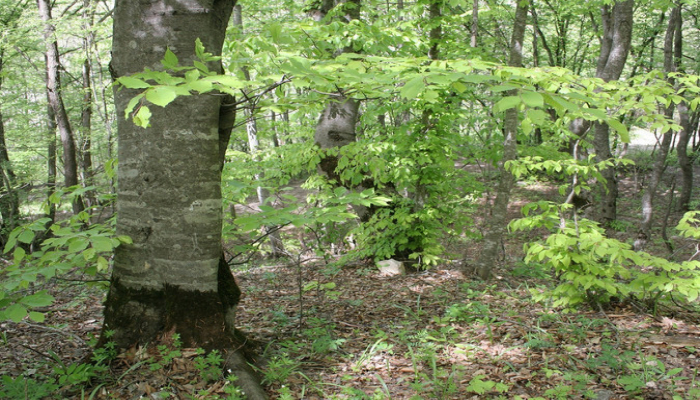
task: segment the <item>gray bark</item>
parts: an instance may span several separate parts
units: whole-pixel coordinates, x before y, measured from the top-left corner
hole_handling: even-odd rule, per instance
[[[142,129],[123,117],[126,104],[137,92],[123,88],[114,92],[118,121],[119,158],[117,211],[117,234],[131,236],[133,244],[120,246],[116,251],[110,289],[105,305],[105,330],[114,330],[111,339],[120,349],[167,339],[173,333],[178,333],[185,346],[235,351],[246,341],[235,327],[235,309],[240,297],[240,291],[224,259],[221,239],[222,217],[221,176],[222,157],[233,122],[226,97],[208,94],[179,98],[165,108],[152,107],[151,127]],[[115,3],[112,70],[117,78],[147,69],[162,69],[160,62],[167,47],[176,54],[183,65],[191,65],[195,57],[195,40],[199,38],[209,53],[220,54],[234,0],[122,0]],[[254,381],[246,392],[248,399],[267,398],[258,384]],[[246,386],[255,379],[242,367],[231,366]],[[221,63],[211,63],[210,70],[221,70]]]
[[[78,182],[76,151],[74,136],[61,94],[60,70],[60,61],[57,42],[54,36],[55,28],[52,24],[51,8],[48,0],[37,0],[39,14],[44,24],[44,36],[46,43],[46,67],[47,71],[46,82],[49,104],[55,114],[56,122],[61,139],[63,151],[64,183],[66,187],[76,186]],[[84,209],[82,199],[78,196],[73,199],[73,212],[77,214]]]
[[[83,0],[83,15],[85,34],[83,41],[83,50],[85,54],[85,58],[82,69],[82,81],[83,97],[81,111],[81,116],[80,131],[81,135],[80,146],[78,150],[81,179],[84,186],[91,186],[93,183],[93,174],[91,130],[93,109],[93,94],[91,70],[91,50],[94,39],[94,33],[92,29],[93,15],[91,8],[90,0]],[[96,201],[94,191],[89,191],[85,197],[85,205],[89,207],[96,205]]]
[[[651,237],[651,233],[653,213],[653,205],[657,189],[666,168],[666,161],[673,138],[673,131],[670,130],[662,134],[662,139],[657,149],[650,177],[648,181],[648,185],[642,196],[642,221],[640,227],[640,238],[638,247],[643,247],[643,243]],[[675,71],[674,55],[673,48],[677,25],[676,21],[680,19],[680,8],[676,7],[671,12],[665,37],[664,44],[664,71],[668,74]],[[671,104],[664,111],[666,119],[672,120],[675,107]],[[669,78],[669,82],[673,85],[673,80]]]
[[[494,265],[495,265],[506,227],[508,206],[512,187],[514,183],[514,176],[504,168],[506,163],[517,158],[518,109],[512,108],[505,111],[504,128],[503,157],[498,163],[499,180],[497,184],[496,195],[488,222],[484,230],[484,238],[479,256],[475,263],[475,270],[481,279],[489,279]],[[512,35],[510,47],[509,66],[522,67],[522,52],[525,28],[527,24],[528,7],[530,2],[519,1],[516,6],[514,28]],[[517,92],[510,92],[509,95],[517,95]]]
[[[690,201],[692,196],[693,184],[693,168],[692,161],[688,155],[688,150],[691,128],[689,118],[689,111],[686,103],[681,103],[677,105],[678,113],[679,111],[681,129],[678,134],[676,148],[680,168],[682,177],[681,182],[681,191],[678,202],[678,210],[684,212],[689,210]]]
[[[478,44],[478,20],[479,4],[479,0],[473,0],[472,11],[472,16],[470,38],[470,48],[476,48]]]
[[[598,60],[596,76],[606,81],[618,80],[624,67],[631,46],[634,0],[628,0],[615,3],[612,8],[608,5],[604,5],[602,9],[602,21],[603,35],[601,39],[601,52]],[[609,167],[600,171],[606,183],[600,185],[599,195],[600,199],[597,204],[598,220],[606,226],[617,218],[617,198],[618,194],[617,175],[614,167]],[[596,154],[596,161],[600,162],[612,159],[612,154],[610,146],[610,128],[605,124],[595,123],[593,144]]]

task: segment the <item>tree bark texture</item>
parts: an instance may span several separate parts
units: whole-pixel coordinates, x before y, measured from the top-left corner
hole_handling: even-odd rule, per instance
[[[166,108],[152,107],[151,127],[143,129],[123,117],[123,110],[136,91],[117,88],[115,95],[118,119],[118,168],[117,233],[131,237],[134,244],[121,246],[116,250],[112,283],[105,310],[105,329],[115,330],[112,339],[122,348],[151,341],[161,334],[172,331],[179,333],[185,344],[210,348],[232,345],[234,309],[240,293],[226,265],[222,264],[219,117],[221,96],[203,95],[177,99]],[[123,0],[116,3],[111,67],[117,78],[147,69],[162,69],[160,62],[167,48],[174,52],[185,66],[193,61],[195,40],[199,37],[208,51],[219,54],[234,0],[163,0],[157,1]]]
[[[613,6],[603,5],[601,13],[603,34],[601,38],[601,48],[597,66],[596,76],[606,81],[616,80],[620,77],[630,50],[632,33],[634,0],[616,2]],[[607,225],[616,219],[617,213],[617,198],[618,194],[617,175],[614,167],[609,167],[600,171],[606,183],[599,185],[598,218],[602,224]],[[598,162],[612,159],[612,154],[610,146],[610,128],[605,124],[595,123],[593,144]]]
[[[499,179],[496,190],[496,196],[491,211],[491,215],[485,229],[481,250],[475,266],[476,273],[483,280],[489,279],[498,256],[507,223],[507,213],[511,190],[514,183],[514,177],[505,167],[506,162],[517,159],[517,133],[519,124],[517,108],[511,108],[505,111],[504,126],[503,158],[498,162]],[[527,20],[529,1],[519,1],[516,6],[514,27],[512,35],[510,47],[509,66],[522,67],[522,51]],[[517,95],[517,92],[512,92],[508,95]]]
[[[61,93],[60,71],[60,61],[57,42],[54,36],[55,28],[52,24],[51,7],[48,0],[37,0],[39,14],[44,24],[44,36],[46,43],[46,82],[49,104],[55,114],[56,122],[61,139],[63,151],[64,183],[66,187],[76,186],[78,182],[78,173],[75,140]],[[73,212],[77,214],[84,209],[82,199],[78,196],[73,199]]]
[[[110,289],[105,305],[104,330],[113,330],[112,340],[121,348],[166,340],[176,332],[185,346],[230,350],[230,359],[240,358],[237,350],[245,341],[235,327],[235,310],[240,297],[240,291],[224,258],[221,240],[222,214],[221,179],[222,158],[234,120],[226,96],[211,94],[178,98],[165,108],[152,107],[151,127],[143,129],[123,117],[125,106],[137,92],[118,88],[114,93],[118,119],[118,155],[120,163],[118,171],[117,234],[131,236],[133,244],[120,246],[116,251]],[[115,4],[112,70],[117,78],[147,69],[162,69],[160,62],[167,48],[177,55],[182,65],[191,65],[195,57],[195,40],[199,38],[208,52],[220,55],[227,25],[236,0],[120,0]],[[253,383],[246,393],[248,398],[257,399],[266,397],[259,385]],[[235,371],[241,381],[255,381],[250,370],[243,367],[243,371]],[[221,63],[211,64],[209,69],[221,71]]]

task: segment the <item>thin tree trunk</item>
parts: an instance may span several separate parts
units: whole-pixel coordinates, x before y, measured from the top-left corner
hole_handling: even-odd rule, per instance
[[[517,108],[511,108],[505,111],[504,126],[503,158],[498,162],[499,179],[497,184],[496,195],[491,211],[490,217],[484,230],[484,238],[479,256],[475,263],[475,270],[479,277],[485,280],[490,278],[493,268],[497,261],[499,249],[501,250],[507,222],[507,214],[510,194],[514,181],[514,177],[505,167],[506,162],[517,159],[517,146],[518,112]],[[518,1],[515,13],[515,19],[510,48],[509,66],[522,67],[522,52],[525,28],[527,24],[529,1]],[[511,92],[507,95],[517,95],[517,92]]]
[[[692,161],[688,155],[689,135],[691,128],[689,118],[689,111],[686,103],[682,102],[677,105],[680,118],[680,123],[681,129],[678,134],[676,149],[682,176],[681,181],[681,191],[678,202],[678,210],[684,212],[689,210],[690,202],[692,196],[693,184],[693,168]]]
[[[616,80],[620,77],[630,50],[632,33],[634,1],[628,0],[615,3],[611,8],[608,4],[602,7],[602,18],[603,36],[601,40],[601,52],[598,60],[596,76],[606,81]],[[600,171],[605,181],[599,186],[598,221],[607,226],[617,218],[617,198],[618,194],[617,175],[615,168],[611,166]],[[594,123],[594,138],[593,143],[596,154],[596,161],[600,162],[613,159],[610,144],[610,129],[606,124]]]
[[[93,22],[93,13],[91,10],[90,0],[83,0],[83,15],[85,35],[83,39],[83,50],[85,53],[85,58],[82,69],[82,82],[83,96],[81,108],[81,122],[80,126],[81,138],[81,145],[78,150],[80,163],[81,179],[84,186],[91,186],[93,183],[93,173],[91,129],[93,109],[93,94],[91,70],[91,49],[94,41]],[[88,191],[85,196],[85,204],[89,207],[96,204],[94,191]]]
[[[9,157],[9,153],[6,143],[2,110],[0,110],[0,189],[4,188],[0,193],[0,215],[2,218],[0,225],[0,244],[4,246],[8,234],[18,225],[20,220],[19,207],[19,196],[15,187],[16,181],[16,177]],[[4,62],[2,49],[0,49],[0,88],[2,87]]]
[[[472,17],[470,33],[470,48],[476,48],[478,44],[478,20],[479,4],[479,0],[473,0],[472,9]]]
[[[637,249],[640,250],[644,247],[645,242],[651,237],[651,233],[653,213],[653,205],[657,189],[666,168],[666,161],[673,137],[673,131],[670,130],[662,134],[662,140],[658,147],[650,176],[648,181],[648,185],[642,196],[642,219],[640,227],[640,237],[638,241]],[[671,12],[665,37],[664,44],[664,70],[667,75],[675,71],[674,55],[673,48],[677,25],[676,22],[680,17],[680,7],[675,7]],[[664,111],[665,119],[672,120],[674,112],[674,105],[670,104]],[[672,86],[673,84],[673,79],[667,78]]]
[[[55,193],[57,181],[57,146],[56,133],[57,129],[53,107],[47,106],[47,194],[47,199],[51,199]],[[53,201],[49,200],[47,202],[46,216],[51,220],[47,224],[47,228],[55,221],[56,205]]]
[[[46,55],[47,79],[47,87],[49,103],[54,112],[58,129],[60,134],[63,150],[64,183],[66,187],[73,187],[78,185],[78,172],[76,157],[76,149],[74,137],[70,124],[61,93],[60,72],[60,61],[57,42],[54,36],[55,30],[54,26],[52,25],[51,8],[48,0],[37,0],[40,17],[44,23],[44,36],[47,48]],[[76,214],[84,210],[84,206],[80,196],[75,196],[73,202],[73,212]]]

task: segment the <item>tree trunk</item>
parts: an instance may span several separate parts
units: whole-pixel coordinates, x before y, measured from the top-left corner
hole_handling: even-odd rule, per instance
[[[669,130],[663,134],[661,142],[658,147],[647,187],[642,196],[642,221],[640,227],[640,239],[636,249],[641,250],[645,242],[651,237],[651,233],[653,212],[653,204],[658,186],[662,179],[664,171],[666,170],[666,161],[673,137],[673,131]],[[667,75],[675,71],[674,56],[673,48],[677,25],[676,21],[680,19],[680,7],[675,7],[671,12],[665,37],[664,44],[664,70]],[[664,111],[665,118],[671,120],[673,117],[675,107],[671,103]],[[672,85],[673,79],[667,78]]]
[[[689,210],[690,202],[692,194],[693,184],[693,168],[692,161],[688,155],[688,148],[691,129],[691,125],[689,119],[689,111],[686,103],[682,102],[677,105],[680,118],[681,129],[678,135],[676,147],[677,154],[682,176],[681,183],[681,191],[678,202],[678,210],[684,212]]]
[[[60,61],[57,42],[54,36],[55,30],[54,26],[52,25],[51,8],[48,0],[37,0],[40,17],[44,23],[44,36],[46,43],[46,59],[47,79],[46,83],[48,95],[49,104],[55,114],[56,122],[60,134],[63,150],[64,183],[66,187],[72,187],[78,185],[78,178],[76,156],[76,148],[73,133],[63,101],[61,93],[60,72]],[[73,211],[76,215],[84,209],[83,203],[81,198],[78,196],[73,199]]]
[[[109,293],[105,305],[104,331],[112,330],[111,340],[120,348],[170,341],[176,332],[185,346],[228,351],[229,367],[233,368],[249,399],[267,398],[240,353],[246,341],[235,326],[236,307],[241,293],[224,258],[221,240],[222,217],[221,169],[232,122],[231,111],[224,96],[200,95],[179,98],[165,108],[152,107],[151,127],[143,129],[122,117],[126,105],[137,92],[123,88],[115,91],[115,102],[118,119],[118,208],[117,234],[130,236],[134,243],[117,247]],[[150,68],[156,70],[162,69],[160,61],[169,47],[184,65],[191,65],[195,58],[195,40],[199,38],[208,52],[220,55],[234,0],[162,0],[146,2],[138,0],[122,0],[115,3],[112,70],[117,78]],[[210,70],[221,71],[219,62],[210,64]]]
[[[342,93],[333,95],[329,96],[329,100],[317,123],[314,136],[315,143],[323,150],[340,148],[356,141],[356,126],[359,119],[359,101],[345,97]],[[346,186],[336,171],[339,159],[337,155],[323,153],[319,168],[336,186]],[[318,21],[322,20],[335,4],[334,0],[324,0],[314,12]],[[347,0],[346,2],[351,4],[348,14],[349,19],[358,19],[360,11],[360,0]],[[367,221],[371,215],[367,207],[356,206],[354,209],[362,221]],[[344,49],[349,51],[352,49]]]
[[[81,122],[80,126],[81,140],[81,145],[78,150],[80,163],[81,179],[84,186],[91,186],[93,183],[93,168],[91,146],[91,130],[93,107],[91,67],[91,49],[94,38],[94,33],[92,29],[92,23],[93,15],[90,9],[90,0],[83,0],[83,15],[85,34],[83,41],[83,50],[85,54],[82,71],[82,80],[83,98],[81,108]],[[88,191],[85,196],[85,205],[89,207],[96,204],[94,191]]]
[[[496,195],[489,219],[484,229],[484,238],[479,256],[475,263],[475,270],[479,277],[485,280],[491,277],[492,270],[497,261],[499,249],[501,249],[507,223],[507,214],[510,194],[514,181],[514,176],[504,167],[507,162],[517,159],[517,133],[519,124],[517,108],[511,108],[505,111],[504,126],[503,158],[498,162],[499,179],[497,184]],[[522,52],[525,28],[527,24],[529,1],[518,1],[515,13],[515,19],[510,48],[509,66],[522,67]],[[507,95],[518,95],[517,91],[512,91]]]
[[[56,190],[57,178],[57,151],[56,130],[57,130],[53,108],[47,105],[47,137],[48,141],[47,150],[47,199],[51,199]],[[46,225],[47,228],[55,221],[56,208],[56,204],[49,200],[47,204],[46,216],[51,220]],[[48,229],[47,234],[49,233]]]
[[[634,1],[628,0],[615,3],[611,9],[609,5],[604,5],[602,9],[602,21],[603,35],[601,39],[601,52],[598,60],[596,76],[606,81],[616,80],[620,77],[630,50],[632,33]],[[604,184],[599,185],[598,220],[604,225],[608,225],[617,218],[617,202],[618,188],[616,171],[614,167],[609,167],[602,170],[601,173],[605,180]],[[596,154],[596,161],[600,162],[613,158],[610,146],[610,128],[605,124],[595,123],[594,128],[594,138],[593,143]]]
[[[479,4],[479,0],[473,0],[472,9],[472,18],[470,31],[470,48],[476,48],[478,44],[478,20]]]
[[[19,196],[15,187],[16,179],[10,160],[5,138],[4,123],[2,112],[0,109],[0,194],[0,215],[3,219],[0,223],[0,244],[4,246],[8,234],[18,225],[20,220],[19,207]],[[0,48],[0,88],[2,87],[3,79],[3,53]]]

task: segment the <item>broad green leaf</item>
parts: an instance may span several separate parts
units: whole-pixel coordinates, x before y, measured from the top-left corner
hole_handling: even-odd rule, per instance
[[[35,322],[40,323],[45,321],[45,315],[42,313],[33,311],[28,313],[29,318]]]
[[[14,322],[17,323],[21,322],[27,314],[27,309],[20,304],[15,303],[11,305],[4,311],[6,318],[8,318]]]
[[[176,55],[168,48],[167,47],[163,60],[161,60],[161,64],[167,69],[172,69],[177,67],[179,62],[179,61]]]
[[[91,238],[91,244],[95,251],[100,252],[111,252],[113,249],[112,242],[109,237],[101,236],[96,236]]]
[[[173,101],[177,97],[177,93],[175,88],[167,86],[158,86],[146,92],[146,99],[152,103],[159,106],[164,107]]]
[[[32,231],[27,229],[23,231],[18,235],[17,240],[22,243],[29,244],[33,241],[35,237],[35,233]]]
[[[118,77],[117,82],[127,88],[132,89],[143,89],[150,88],[151,85],[140,79],[129,76]]]
[[[401,89],[400,95],[404,98],[410,100],[416,99],[420,93],[424,90],[425,84],[422,76],[417,76],[406,82],[404,86]]]
[[[13,258],[14,263],[15,265],[19,265],[21,261],[23,261],[26,255],[26,251],[21,247],[16,247],[14,251]]]
[[[534,124],[539,126],[540,125],[544,124],[547,118],[548,118],[548,114],[545,112],[539,109],[528,109],[527,112],[527,116]]]
[[[541,108],[544,104],[544,100],[543,96],[539,93],[532,91],[521,91],[521,97],[524,104],[530,107],[537,108]]]
[[[196,91],[199,93],[207,93],[213,90],[213,85],[211,82],[202,80],[198,80],[190,83],[186,85],[187,89]]]
[[[607,122],[609,126],[613,128],[619,135],[621,140],[625,143],[629,143],[630,139],[628,130],[626,126],[622,123],[616,119],[609,119]]]
[[[88,247],[89,243],[89,241],[85,238],[81,237],[75,239],[71,241],[69,245],[68,250],[70,253],[76,254],[82,251]]]
[[[44,307],[49,305],[53,303],[54,297],[48,294],[44,291],[38,293],[24,297],[19,300],[20,303],[28,307]]]
[[[507,96],[498,101],[494,106],[494,112],[496,113],[504,111],[508,109],[513,108],[517,106],[522,102],[519,96]]]
[[[125,119],[128,119],[135,108],[137,104],[139,104],[141,100],[144,96],[144,93],[140,93],[140,94],[130,99],[125,109]]]
[[[150,118],[152,114],[147,106],[141,106],[133,118],[134,123],[138,126],[143,128],[147,128],[150,124]]]

